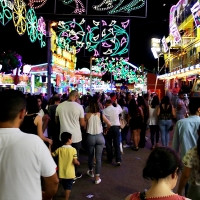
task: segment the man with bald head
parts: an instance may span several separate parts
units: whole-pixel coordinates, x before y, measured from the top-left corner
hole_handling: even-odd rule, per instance
[[[60,139],[63,132],[68,132],[72,134],[72,145],[77,151],[77,156],[79,155],[79,151],[81,147],[82,135],[81,130],[81,126],[84,126],[85,124],[84,115],[84,111],[82,106],[76,102],[79,96],[77,91],[75,90],[74,90],[70,92],[68,100],[61,103],[57,106],[56,111],[56,119],[57,123],[59,119],[60,124]],[[80,178],[82,175],[79,173],[77,173],[75,177]],[[77,172],[77,167],[76,170]]]

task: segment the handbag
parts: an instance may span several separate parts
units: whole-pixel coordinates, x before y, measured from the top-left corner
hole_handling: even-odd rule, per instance
[[[127,124],[126,120],[121,117],[119,120],[120,122],[120,128],[123,129],[126,125]]]

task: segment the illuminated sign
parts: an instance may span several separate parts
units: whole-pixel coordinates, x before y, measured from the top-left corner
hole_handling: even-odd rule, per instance
[[[161,41],[162,41],[162,44],[164,52],[167,52],[169,49],[167,44],[166,39],[164,36]]]
[[[152,48],[157,52],[159,53],[161,51],[160,42],[161,40],[157,38],[152,38],[151,41],[151,48]]]
[[[175,43],[179,43],[181,40],[181,36],[177,27],[175,23],[174,25],[170,27],[170,34],[173,36]]]
[[[66,61],[62,56],[55,54],[54,55],[53,53],[52,58],[53,63],[59,65],[61,67],[65,68],[66,66]]]
[[[200,4],[198,0],[193,6],[191,9],[192,14],[195,22],[196,27],[199,27],[200,25]]]

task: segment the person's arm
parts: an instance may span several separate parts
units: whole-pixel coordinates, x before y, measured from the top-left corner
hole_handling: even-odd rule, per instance
[[[78,158],[74,158],[73,161],[74,164],[76,165],[80,165],[80,162],[76,159]]]
[[[172,104],[172,114],[174,118],[176,117],[175,110]]]
[[[116,106],[118,109],[118,114],[121,114],[123,110],[122,110],[121,106],[117,103],[117,99],[115,100]]]
[[[157,112],[157,116],[161,115],[160,114],[160,107],[159,105]]]
[[[45,131],[48,125],[48,123],[50,119],[49,115],[47,114],[45,114],[42,119],[43,122],[42,127],[43,133]]]
[[[110,121],[106,118],[104,114],[102,114],[103,122],[105,122],[107,126],[108,130],[111,126],[111,125]]]
[[[52,140],[48,138],[44,137],[42,127],[42,118],[38,115],[37,115],[34,121],[34,122],[37,127],[37,133],[40,138],[45,142],[49,142],[47,143],[52,144]]]
[[[85,116],[84,121],[85,119],[85,123],[84,128],[86,131],[88,119],[88,113],[86,113]]]
[[[60,106],[57,106],[55,116],[55,122],[56,124],[59,123],[59,119],[58,108]]]
[[[140,113],[142,117],[144,123],[144,115],[143,111],[141,107],[139,107]]]
[[[57,191],[58,189],[59,181],[56,171],[52,176],[48,177],[42,177],[44,178],[45,186],[45,192],[44,190],[42,197],[43,195],[43,200],[51,200],[53,198]]]
[[[178,187],[178,194],[181,195],[182,195],[182,192],[186,184],[187,183],[190,176],[190,174],[191,168],[189,168],[185,166],[184,167],[183,172],[182,172]]]
[[[79,120],[80,126],[84,127],[85,125],[84,111],[82,106],[79,108],[81,109],[80,112],[81,110]]]

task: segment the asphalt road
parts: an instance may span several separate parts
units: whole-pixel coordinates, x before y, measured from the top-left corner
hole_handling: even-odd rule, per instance
[[[145,148],[142,148],[137,151],[134,151],[129,148],[125,148],[122,162],[122,166],[115,166],[115,162],[111,165],[106,163],[106,155],[102,155],[102,167],[101,176],[102,182],[98,185],[94,185],[94,178],[89,177],[86,173],[88,169],[87,164],[87,156],[86,152],[82,151],[79,159],[81,163],[79,170],[83,175],[82,178],[78,179],[73,186],[71,193],[70,200],[84,200],[88,199],[95,200],[99,199],[104,200],[123,200],[128,195],[134,192],[139,191],[143,191],[150,187],[150,181],[146,180],[142,178],[142,171],[145,164],[147,158],[151,151],[150,149],[151,147],[150,140],[151,139],[147,139]],[[60,183],[58,193],[54,198],[54,200],[64,200],[64,191]],[[170,134],[170,142],[172,139],[173,130]],[[148,130],[147,132],[147,137],[149,138]],[[161,142],[159,141],[159,142],[161,146]]]

